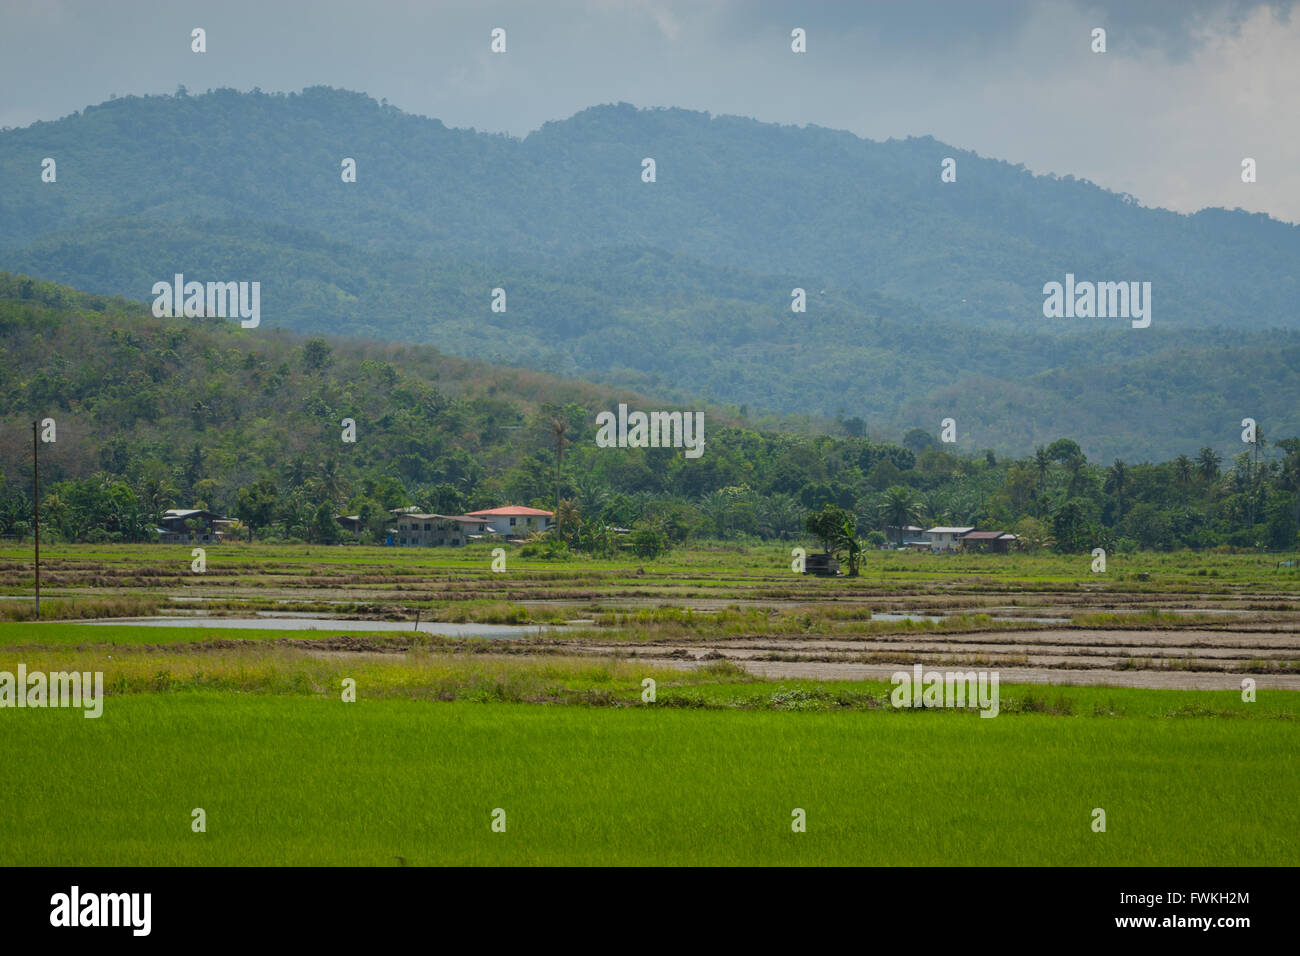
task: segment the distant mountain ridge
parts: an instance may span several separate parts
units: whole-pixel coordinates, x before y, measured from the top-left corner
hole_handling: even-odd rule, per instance
[[[861,416],[874,433],[895,436],[916,425],[937,432],[939,414],[958,416],[965,440],[1018,453],[1061,434],[1074,434],[1093,455],[1176,454],[1219,439],[1224,419],[1252,415],[1295,431],[1297,384],[1280,361],[1294,355],[1300,323],[1300,228],[1242,211],[1206,210],[1191,216],[1146,207],[1082,180],[1043,176],[926,138],[872,142],[845,132],[679,110],[600,105],[519,138],[456,129],[344,91],[313,87],[298,94],[236,93],[121,98],[51,122],[0,132],[0,267],[148,302],[152,285],[179,270],[194,278],[261,280],[266,325],[435,344],[447,351],[652,391],[812,416]],[[1070,274],[1092,281],[1151,281],[1152,328],[1136,330],[1115,319],[1044,319],[1042,286]],[[58,160],[57,183],[41,183],[40,162]],[[940,183],[940,161],[957,160],[957,182]],[[343,157],[357,160],[357,183],[340,181]],[[794,287],[807,290],[808,312],[790,312]],[[489,311],[493,288],[506,289],[507,312]],[[641,182],[642,158],[656,159],[656,182]],[[1078,388],[1083,370],[1112,391]],[[1115,408],[1114,389],[1128,396],[1127,410]]]

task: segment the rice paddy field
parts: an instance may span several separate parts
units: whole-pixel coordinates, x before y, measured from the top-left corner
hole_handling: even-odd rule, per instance
[[[551,563],[509,558],[505,574],[491,572],[491,552],[227,545],[208,548],[206,572],[192,571],[190,549],[161,546],[58,546],[42,550],[42,621],[32,621],[30,549],[0,547],[0,672],[102,672],[103,716],[88,720],[79,709],[0,709],[0,865],[870,865],[1255,866],[1300,864],[1300,574],[1271,557],[1215,554],[1113,556],[1106,575],[1089,571],[1090,557],[870,554],[861,578],[817,579],[791,573],[788,547],[708,548],[658,559]],[[920,664],[925,669],[995,672],[1001,676],[997,719],[981,719],[978,707],[893,707],[889,675]]]

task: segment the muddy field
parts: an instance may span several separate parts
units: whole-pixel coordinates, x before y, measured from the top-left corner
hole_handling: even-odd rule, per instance
[[[758,638],[712,641],[638,643],[587,641],[555,642],[556,652],[630,658],[665,666],[692,668],[724,658],[759,676],[843,680],[887,679],[892,673],[920,662],[925,668],[974,667],[997,670],[1002,681],[1053,684],[1101,684],[1118,686],[1189,689],[1240,689],[1243,676],[1253,677],[1258,687],[1300,690],[1300,672],[1277,673],[1268,664],[1293,668],[1300,657],[1300,626],[1281,630],[1091,630],[1083,629],[977,633],[921,637],[886,635],[845,640]]]
[[[163,547],[91,550],[68,547],[50,554],[43,572],[44,594],[67,617],[97,617],[101,623],[182,624],[193,630],[196,645],[239,638],[237,627],[284,630],[283,645],[309,653],[402,653],[407,629],[411,648],[430,635],[455,640],[475,654],[625,659],[684,669],[726,659],[758,676],[844,680],[881,679],[909,667],[997,669],[1004,681],[1196,689],[1238,689],[1248,676],[1261,688],[1300,689],[1300,576],[1273,560],[1254,556],[1140,555],[1115,561],[1116,573],[1100,576],[1066,558],[984,557],[955,561],[928,555],[872,555],[859,579],[819,579],[790,574],[783,549],[681,554],[649,565],[600,562],[553,564],[512,560],[510,574],[492,574],[483,558],[464,548],[453,555],[379,549],[223,547],[210,549],[206,573],[191,573],[187,552]],[[29,601],[30,563],[15,553],[0,556],[1,612]],[[310,627],[355,630],[356,640],[325,647],[312,639]],[[376,630],[396,639],[368,640]]]

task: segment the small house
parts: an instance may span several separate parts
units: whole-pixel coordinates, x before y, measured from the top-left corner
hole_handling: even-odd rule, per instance
[[[812,553],[806,555],[803,573],[821,576],[836,576],[839,571],[839,563],[833,554],[823,553]]]
[[[961,542],[963,549],[967,550],[996,553],[1007,553],[1018,538],[1015,534],[999,531],[971,531],[962,537]]]
[[[223,540],[225,532],[233,522],[215,513],[202,509],[168,509],[163,514],[157,529],[161,543],[200,544],[208,544],[217,543]]]
[[[953,551],[960,547],[962,538],[976,529],[972,526],[955,527],[951,526],[936,526],[925,531],[925,538],[929,541],[931,552],[942,552]]]
[[[554,513],[550,511],[521,506],[506,506],[496,508],[469,512],[467,517],[484,521],[491,531],[508,539],[527,537],[535,532],[547,530]]]
[[[460,547],[469,542],[492,534],[490,523],[484,519],[466,515],[452,516],[429,513],[403,511],[398,515],[393,544],[400,546],[441,546]]]
[[[921,526],[907,525],[901,527],[892,525],[886,525],[883,530],[889,545],[904,549],[912,549],[923,543],[928,549],[929,543],[925,536],[925,531]]]

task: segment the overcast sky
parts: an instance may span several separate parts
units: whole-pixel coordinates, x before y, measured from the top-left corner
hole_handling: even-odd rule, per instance
[[[410,0],[212,0],[0,0],[0,127],[53,119],[116,95],[173,92],[180,83],[194,93],[221,86],[283,92],[320,84],[355,90],[452,125],[520,135],[594,104],[626,101],[639,106],[677,106],[793,124],[814,123],[877,139],[923,134],[1043,173],[1071,174],[1184,213],[1208,206],[1240,207],[1300,223],[1300,21],[1289,0],[1041,0],[785,3],[768,0],[540,0],[517,2]],[[490,30],[507,29],[507,54],[489,53]],[[1107,54],[1090,52],[1092,28],[1107,29]],[[806,29],[808,53],[791,53],[790,30]],[[1242,158],[1258,161],[1258,183],[1241,183]],[[190,30],[207,30],[207,53],[190,52]]]

